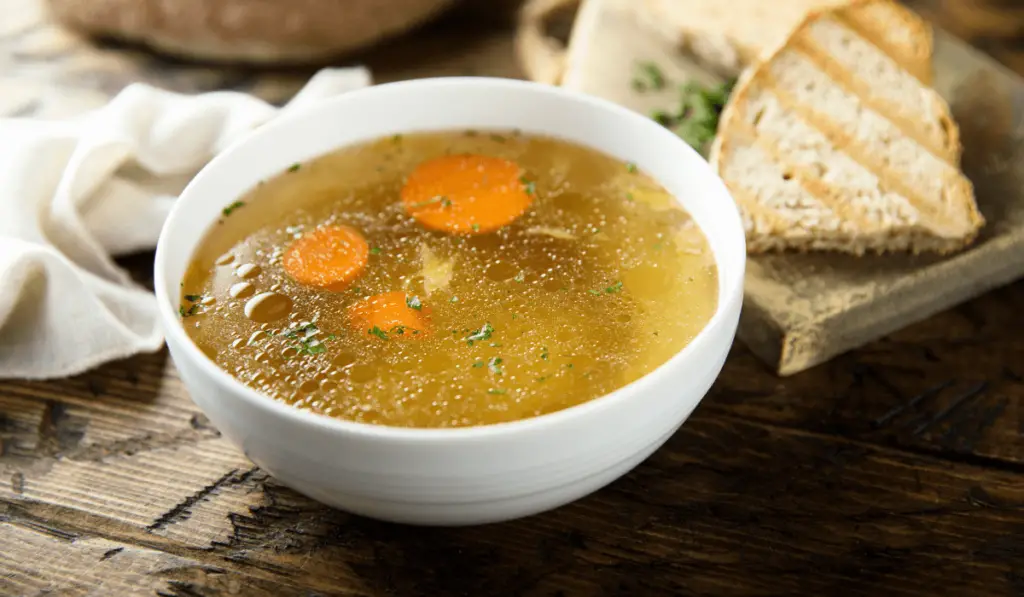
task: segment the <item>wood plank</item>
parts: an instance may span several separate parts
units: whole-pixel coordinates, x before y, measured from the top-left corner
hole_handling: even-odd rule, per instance
[[[98,537],[83,536],[43,523],[32,521],[28,525],[0,521],[0,553],[23,555],[18,558],[0,558],[0,595],[54,595],[69,597],[100,595],[186,597],[200,595],[212,597],[221,595],[286,596],[309,595],[305,590],[232,573],[185,558],[150,549],[124,544]]]

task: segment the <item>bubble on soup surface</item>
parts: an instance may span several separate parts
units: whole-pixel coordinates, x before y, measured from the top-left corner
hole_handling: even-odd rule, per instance
[[[257,276],[262,271],[259,265],[251,263],[241,264],[236,270],[235,275],[242,279],[248,279]]]
[[[246,302],[244,309],[246,317],[253,321],[261,323],[273,321],[280,319],[288,315],[292,307],[292,300],[285,295],[273,292],[264,292],[253,297]]]
[[[233,298],[246,298],[252,295],[255,290],[254,286],[248,282],[240,282],[231,286],[228,291],[229,296]]]

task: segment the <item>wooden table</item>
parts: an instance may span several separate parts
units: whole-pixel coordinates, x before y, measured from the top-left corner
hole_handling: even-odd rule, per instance
[[[825,595],[1024,595],[1024,283],[1016,283],[803,374],[780,381],[737,344],[717,385],[684,427],[646,463],[604,490],[555,512],[512,523],[456,530],[411,528],[370,521],[321,506],[284,488],[252,465],[213,429],[188,398],[165,352],[128,359],[70,379],[50,382],[0,381],[0,595],[308,596],[313,595],[751,595],[811,593]],[[229,87],[282,101],[308,73],[273,73],[188,66],[118,48],[94,48],[46,23],[35,0],[5,0],[0,17],[0,114],[60,115],[96,104],[134,79],[188,91]],[[512,60],[508,11],[493,11],[479,3],[418,34],[363,56],[381,81],[447,72],[517,76]],[[1009,0],[918,0],[912,3],[929,17],[1024,74],[1024,7]],[[124,261],[144,281],[151,274],[151,254]]]

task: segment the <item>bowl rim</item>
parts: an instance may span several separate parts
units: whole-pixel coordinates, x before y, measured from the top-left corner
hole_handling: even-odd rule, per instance
[[[720,288],[717,307],[711,318],[688,344],[654,369],[636,380],[605,394],[579,404],[546,414],[494,424],[441,428],[403,427],[358,422],[318,414],[286,404],[248,386],[217,365],[195,345],[182,326],[173,299],[167,291],[165,270],[170,259],[166,239],[186,211],[187,200],[207,178],[221,176],[218,165],[239,148],[288,128],[291,122],[319,112],[339,111],[346,102],[367,101],[377,94],[395,93],[404,90],[411,94],[425,86],[476,86],[515,89],[557,96],[562,99],[583,103],[632,121],[632,126],[652,128],[652,134],[664,136],[668,144],[675,144],[680,153],[705,162],[707,172],[734,210],[723,209],[739,241],[744,242],[744,231],[738,206],[722,180],[699,154],[675,134],[643,115],[603,98],[543,83],[495,77],[433,77],[380,84],[352,91],[321,101],[298,112],[276,118],[237,140],[215,156],[192,178],[175,202],[160,232],[154,260],[154,287],[167,344],[175,343],[183,348],[196,365],[219,386],[229,390],[252,406],[273,416],[288,419],[299,425],[310,425],[325,432],[404,443],[430,441],[477,441],[515,434],[537,432],[613,408],[633,395],[654,385],[681,361],[697,358],[696,349],[709,341],[716,333],[728,332],[730,310],[737,303],[742,304],[745,254],[738,267],[724,273],[720,256],[714,255],[718,276],[729,275]]]

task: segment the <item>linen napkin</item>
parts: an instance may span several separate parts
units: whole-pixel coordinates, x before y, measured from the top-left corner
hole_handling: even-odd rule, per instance
[[[263,123],[323,99],[371,84],[370,72],[362,68],[323,69],[285,106],[279,109],[252,96],[236,92],[214,92],[189,97],[140,84],[127,87],[104,107],[71,120],[0,119],[0,378],[52,378],[75,374],[109,361],[159,349],[163,342],[154,295],[134,283],[112,257],[154,247],[160,230],[176,195],[193,175],[216,154]]]

